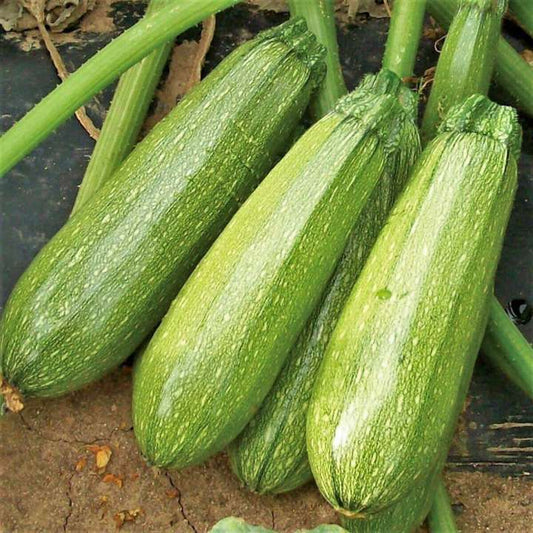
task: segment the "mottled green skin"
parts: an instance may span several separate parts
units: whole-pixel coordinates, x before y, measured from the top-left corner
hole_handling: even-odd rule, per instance
[[[462,0],[450,26],[435,74],[421,129],[422,137],[425,143],[434,137],[438,126],[450,108],[476,92],[487,94],[492,76],[496,56],[495,52],[500,35],[502,18],[507,9],[507,0]]]
[[[134,427],[141,450],[151,464],[181,468],[199,462],[223,448],[239,434],[263,401],[297,337],[316,305],[346,245],[352,227],[383,174],[389,142],[402,119],[392,105],[394,98],[366,93],[354,94],[339,101],[337,109],[312,127],[295,145],[239,210],[184,286],[151,341],[135,372],[133,396]]]
[[[157,324],[191,271],[233,214],[271,167],[306,107],[311,92],[323,75],[322,49],[300,20],[263,35],[234,52],[140,143],[106,186],[75,215],[42,250],[18,282],[7,304],[1,326],[1,375],[27,396],[55,396],[80,387],[100,377],[125,359]]]
[[[485,325],[495,272],[516,186],[516,158],[519,147],[519,128],[514,110],[500,107],[477,95],[452,110],[439,135],[422,154],[405,189],[378,239],[346,305],[328,347],[311,400],[307,423],[307,445],[313,475],[323,495],[337,509],[345,513],[373,514],[402,499],[444,459],[450,443],[458,413],[457,407],[463,400]]]
[[[365,518],[348,518],[341,515],[341,523],[345,529],[351,533],[413,533],[422,523],[430,511],[440,471],[432,474],[428,482],[418,484],[404,497],[390,506]]]
[[[392,138],[386,155],[385,168],[377,186],[355,222],[347,246],[323,295],[320,302],[300,335],[274,385],[255,417],[229,448],[231,463],[236,474],[249,489],[261,493],[272,492],[276,493],[289,491],[313,479],[307,458],[305,431],[307,409],[318,370],[325,351],[345,302],[397,195],[405,183],[409,172],[420,150],[420,141],[415,122],[417,100],[412,92],[392,73],[384,71],[379,74],[366,77],[357,90],[386,95],[396,99],[396,111],[401,120],[400,129],[392,133],[402,142],[397,142]]]

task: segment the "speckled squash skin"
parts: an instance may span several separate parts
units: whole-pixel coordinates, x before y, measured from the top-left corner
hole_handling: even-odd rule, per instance
[[[440,474],[440,470],[432,475],[427,482],[418,484],[403,498],[379,512],[364,518],[351,518],[341,515],[340,520],[343,527],[350,533],[414,533],[424,521],[430,511],[438,479]]]
[[[412,166],[420,151],[420,142],[416,124],[417,98],[394,73],[383,71],[377,75],[367,75],[356,91],[390,96],[396,108],[397,115],[401,118],[396,136],[389,144],[386,154],[385,168],[377,186],[355,222],[347,246],[323,295],[320,302],[293,347],[287,361],[257,414],[228,449],[233,470],[249,489],[261,493],[276,493],[289,491],[311,480],[312,476],[307,457],[305,431],[307,410],[316,376],[327,345],[346,300],[396,197],[405,183]]]
[[[223,448],[237,436],[257,410],[274,381],[299,333],[317,304],[346,245],[351,230],[384,172],[388,145],[403,121],[394,105],[395,97],[364,92],[351,95],[341,100],[335,110],[306,132],[245,203],[211,248],[187,282],[153,337],[135,372],[133,398],[134,428],[141,450],[151,464],[179,468],[200,462]]]
[[[499,107],[480,95],[476,95],[451,110],[436,139],[425,149],[375,245],[339,320],[321,367],[308,412],[307,439],[309,458],[314,477],[323,495],[337,510],[347,515],[370,516],[402,499],[446,457],[458,414],[457,405],[462,403],[486,322],[494,276],[516,187],[520,132],[514,109]]]
[[[1,373],[6,381],[26,396],[55,396],[78,388],[100,377],[125,359],[157,324],[196,264],[238,208],[272,166],[304,112],[311,93],[324,74],[323,49],[300,19],[264,33],[235,51],[176,107],[134,150],[107,185],[76,214],[41,251],[18,282],[7,304],[1,326]]]

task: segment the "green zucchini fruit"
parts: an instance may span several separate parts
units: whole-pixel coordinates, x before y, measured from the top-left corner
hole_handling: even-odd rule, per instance
[[[244,204],[208,252],[173,303],[139,362],[134,375],[133,402],[134,428],[141,450],[150,463],[158,466],[180,468],[197,463],[223,448],[238,435],[257,410],[274,381],[299,333],[315,307],[346,245],[350,231],[384,172],[388,152],[396,148],[405,113],[393,95],[374,95],[371,91],[357,91],[339,101],[335,109],[305,133]]]
[[[377,75],[367,76],[356,90],[391,96],[402,118],[399,124],[398,138],[402,141],[388,152],[383,173],[377,186],[355,222],[346,248],[320,301],[292,349],[287,361],[257,414],[234,442],[230,446],[229,453],[233,470],[249,489],[260,493],[289,491],[311,480],[312,476],[307,458],[305,432],[307,409],[320,363],[343,306],[361,270],[375,240],[397,195],[405,183],[412,166],[420,151],[420,141],[416,126],[417,98],[401,81],[396,75],[388,71],[383,71]]]
[[[324,75],[324,50],[300,18],[264,33],[235,51],[182,101],[133,151],[110,181],[74,216],[42,250],[16,285],[3,315],[0,334],[0,373],[4,379],[2,390],[15,410],[20,408],[18,396],[56,396],[78,388],[100,377],[125,359],[157,324],[196,264],[238,208],[273,165],[305,110],[312,92]]]
[[[487,94],[493,71],[498,40],[500,39],[502,19],[507,7],[507,0],[461,0],[448,32],[435,74],[421,126],[421,134],[424,144],[435,136],[438,125],[451,107],[462,102],[464,98],[475,93]]]
[[[403,498],[377,513],[365,517],[351,518],[341,515],[341,523],[344,528],[351,533],[413,533],[424,521],[430,510],[439,479],[440,471],[431,475],[428,482],[416,484]]]
[[[312,396],[307,419],[307,445],[312,472],[322,494],[338,510],[348,516],[368,516],[388,507],[405,496],[437,466],[443,466],[486,323],[495,272],[517,182],[517,166],[521,137],[515,110],[494,104],[480,95],[475,95],[450,111],[435,140],[425,149],[378,239],[343,311],[326,352]]]

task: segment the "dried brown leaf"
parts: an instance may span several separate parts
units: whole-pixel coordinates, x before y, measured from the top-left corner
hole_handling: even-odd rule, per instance
[[[434,41],[438,40],[446,34],[445,30],[436,23],[434,19],[430,19],[430,24],[423,27],[423,36]]]
[[[335,0],[335,9],[340,20],[348,22],[354,19],[357,13],[367,13],[370,17],[377,18],[384,18],[390,16],[390,10],[388,2],[379,2],[376,0]],[[256,6],[262,10],[267,10],[277,12],[286,12],[289,10],[287,0],[247,0],[248,3]]]
[[[122,476],[117,476],[111,473],[107,473],[109,474],[104,475],[102,479],[102,482],[107,483],[112,483],[116,485],[117,487],[122,488],[123,486],[123,480]]]
[[[521,55],[526,62],[533,67],[533,51],[529,49],[524,49]]]
[[[16,388],[12,386],[5,380],[0,377],[0,393],[3,397],[3,400],[7,409],[14,413],[20,412],[24,407],[22,396]]]
[[[160,89],[156,93],[157,101],[155,110],[145,122],[143,130],[145,134],[148,131],[171,111],[179,100],[195,85],[200,81],[202,67],[214,36],[215,24],[215,17],[213,16],[204,21],[200,41],[186,41],[174,47],[170,58],[168,74]]]
[[[202,70],[205,60],[205,58],[210,47],[214,36],[216,25],[216,19],[215,15],[212,15],[202,22],[202,30],[200,40],[198,43],[191,74],[185,90],[187,92],[200,82]]]
[[[102,469],[106,467],[109,462],[110,458],[111,458],[112,452],[111,448],[107,445],[88,445],[87,448],[89,451],[95,455],[95,461],[97,469]]]
[[[76,22],[95,7],[96,0],[2,0],[0,7],[0,23],[6,31],[23,31],[38,28],[40,19],[35,14],[36,11],[42,13],[42,22],[53,32],[61,32]]]
[[[144,513],[141,507],[136,509],[119,511],[115,514],[113,518],[115,522],[117,529],[121,529],[125,522],[134,522],[140,515]]]
[[[17,0],[3,0],[0,4],[0,24],[6,32],[7,31],[16,30],[17,28],[18,22],[22,16],[23,12],[23,8],[22,7]]]
[[[364,13],[373,18],[385,18],[390,16],[390,9],[388,3],[383,2],[379,3],[375,0],[336,0],[335,9],[337,18],[342,22],[348,23],[353,21],[358,13]]]
[[[83,471],[86,465],[87,461],[88,460],[84,457],[80,459],[76,462],[75,469],[78,473],[79,472]]]
[[[286,0],[247,0],[248,4],[256,5],[259,9],[263,10],[267,10],[277,12],[284,12],[288,11],[288,5]]]
[[[178,490],[173,488],[174,489],[169,489],[166,491],[166,495],[171,499],[176,498],[180,495],[179,494]]]

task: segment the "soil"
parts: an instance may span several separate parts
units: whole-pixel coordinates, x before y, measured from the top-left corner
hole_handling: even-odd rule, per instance
[[[126,366],[99,383],[62,398],[51,400],[29,400],[21,414],[5,416],[0,422],[0,476],[2,480],[0,491],[0,531],[13,532],[46,531],[83,531],[114,532],[119,525],[127,532],[206,532],[220,519],[232,515],[283,532],[291,532],[298,528],[310,528],[320,524],[336,522],[335,514],[322,499],[316,487],[312,484],[286,495],[274,497],[257,496],[246,491],[232,473],[225,455],[221,454],[202,465],[179,472],[167,472],[148,466],[139,453],[135,442],[130,414],[131,382],[130,370]],[[460,530],[465,533],[482,531],[518,533],[529,531],[533,518],[533,483],[526,478],[503,478],[496,475],[474,472],[450,472],[446,475]]]

